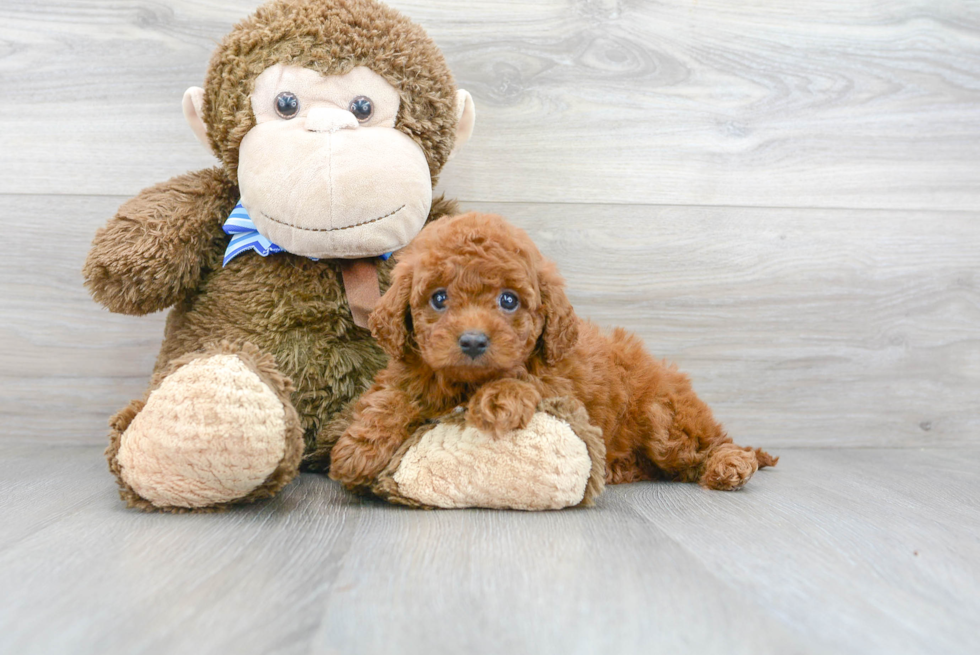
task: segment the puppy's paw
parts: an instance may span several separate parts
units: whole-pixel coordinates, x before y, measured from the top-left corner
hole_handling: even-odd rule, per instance
[[[540,394],[531,384],[517,380],[505,379],[486,384],[472,397],[468,406],[466,424],[498,438],[511,431],[525,428],[535,413],[535,409],[541,398]]]
[[[380,447],[376,444],[358,439],[348,431],[337,441],[331,452],[331,462],[329,472],[329,477],[339,482],[348,490],[361,492],[366,490],[389,461],[390,456],[389,449]]]
[[[759,467],[759,463],[755,452],[737,447],[732,444],[727,444],[712,452],[705,463],[699,482],[703,486],[709,489],[724,490],[728,491],[741,488],[749,480]]]

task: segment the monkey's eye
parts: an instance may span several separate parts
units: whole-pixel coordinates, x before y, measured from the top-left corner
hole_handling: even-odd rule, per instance
[[[296,116],[299,109],[299,100],[292,92],[281,92],[275,99],[275,109],[277,114],[281,117],[288,120]]]
[[[499,296],[497,300],[499,307],[506,312],[510,313],[516,311],[520,304],[518,296],[514,293],[510,291],[503,291]]]
[[[349,110],[359,122],[365,122],[373,116],[374,108],[373,103],[370,98],[363,96],[359,96],[352,100],[349,106]]]
[[[445,289],[439,289],[433,293],[430,299],[430,306],[437,311],[444,311],[446,308],[446,304],[448,297],[448,295]]]

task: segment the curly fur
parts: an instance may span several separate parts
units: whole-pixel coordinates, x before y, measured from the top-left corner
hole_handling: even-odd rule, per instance
[[[637,336],[617,328],[607,335],[590,322],[578,318],[564,292],[562,280],[554,264],[544,258],[527,235],[498,216],[471,213],[442,220],[427,227],[398,259],[391,286],[371,318],[371,330],[392,360],[356,404],[353,422],[334,447],[331,475],[350,489],[365,490],[407,438],[421,425],[465,405],[467,423],[497,435],[526,426],[542,398],[573,397],[584,403],[592,422],[602,430],[606,448],[606,481],[611,484],[660,478],[700,483],[711,489],[737,489],[761,466],[772,466],[778,460],[763,451],[734,445],[704,402],[696,396],[687,377],[672,366],[653,359]],[[476,330],[489,336],[490,347],[476,359],[465,354],[458,345],[461,333]],[[520,297],[520,306],[514,313],[502,310],[496,301],[504,289]],[[448,293],[447,307],[440,312],[429,303],[433,293],[441,288]]]

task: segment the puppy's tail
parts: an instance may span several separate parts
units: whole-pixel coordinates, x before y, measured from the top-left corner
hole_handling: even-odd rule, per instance
[[[754,451],[757,457],[759,468],[770,467],[774,466],[779,462],[779,457],[774,457],[761,449],[757,447]]]

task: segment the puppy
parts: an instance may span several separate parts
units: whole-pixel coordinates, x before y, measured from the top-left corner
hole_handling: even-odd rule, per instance
[[[583,403],[594,425],[601,427],[606,445],[606,479],[611,484],[662,478],[698,483],[710,489],[733,490],[743,486],[759,467],[775,465],[777,459],[760,450],[734,445],[705,404],[695,394],[685,374],[652,358],[639,338],[618,327],[607,335],[591,322],[577,318],[563,290],[563,282],[553,263],[544,259],[526,233],[494,215],[471,213],[438,220],[425,228],[399,257],[390,287],[369,319],[372,333],[390,357],[389,366],[377,375],[374,385],[356,402],[353,421],[334,447],[330,476],[354,491],[366,489],[405,440],[424,423],[465,406],[467,423],[496,436],[527,426],[542,398],[568,396]]]

